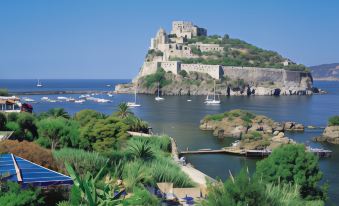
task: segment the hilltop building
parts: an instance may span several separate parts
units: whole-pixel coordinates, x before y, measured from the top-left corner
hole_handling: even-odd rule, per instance
[[[181,58],[188,58],[192,59],[197,58],[202,58],[195,52],[214,52],[219,54],[224,52],[224,47],[218,44],[208,43],[208,44],[201,41],[202,37],[207,36],[207,30],[195,25],[191,22],[185,21],[174,21],[172,24],[172,29],[169,35],[163,28],[159,29],[154,38],[151,39],[151,44],[149,48],[148,53],[138,75],[134,80],[135,81],[140,77],[155,73],[160,66],[167,72],[171,72],[178,75],[181,70],[185,70],[187,73],[192,72],[206,73],[215,79],[220,79],[225,75],[232,79],[236,79],[240,78],[248,82],[266,81],[267,82],[279,82],[283,84],[290,82],[301,82],[299,81],[309,74],[301,72],[289,71],[284,69],[251,67],[214,65],[198,64],[185,64],[180,61]],[[290,59],[285,59],[281,64],[285,66],[293,63]],[[231,48],[232,50],[236,50],[239,52],[245,52],[237,48]]]

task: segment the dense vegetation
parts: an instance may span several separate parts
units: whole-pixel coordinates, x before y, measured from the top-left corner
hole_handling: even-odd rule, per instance
[[[250,122],[255,116],[256,115],[252,113],[244,110],[230,110],[232,111],[216,114],[210,115],[206,115],[204,118],[204,120],[209,121],[209,120],[220,121],[225,118],[227,117],[227,118],[231,119],[236,117],[240,117],[243,121],[250,123]]]
[[[26,113],[0,115],[0,122],[4,130],[14,129],[14,137],[21,141],[8,140],[0,142],[0,153],[12,153],[44,166],[70,175],[75,183],[70,191],[59,190],[54,192],[62,194],[61,198],[53,199],[50,203],[51,196],[37,189],[29,188],[23,191],[18,184],[2,181],[5,177],[1,177],[0,186],[0,205],[31,205],[58,204],[58,206],[83,205],[159,205],[160,200],[149,192],[146,188],[150,186],[155,186],[157,182],[172,182],[175,187],[191,187],[196,186],[171,158],[171,141],[167,136],[155,137],[130,137],[126,131],[147,131],[147,123],[136,117],[123,102],[112,115],[105,115],[93,110],[82,110],[72,116],[62,109],[56,108],[44,113],[37,115]],[[288,205],[323,205],[327,198],[327,184],[320,184],[322,176],[318,163],[318,159],[314,154],[306,152],[303,145],[284,145],[274,150],[268,158],[258,162],[255,173],[251,176],[245,168],[236,177],[230,173],[230,178],[224,183],[219,181],[208,186],[208,196],[200,204],[205,206],[240,205],[271,205],[275,206]],[[233,110],[222,114],[206,116],[205,119],[219,121],[224,118],[237,119],[249,123],[258,116],[249,112],[238,110]],[[252,131],[248,138],[261,138],[259,133]],[[125,191],[129,196],[120,195]]]
[[[330,117],[328,121],[328,125],[331,126],[339,126],[339,116],[332,116],[334,117]]]
[[[318,167],[318,160],[315,155],[305,151],[304,145],[286,145],[274,150],[271,156],[257,163],[257,168],[253,177],[244,169],[234,178],[231,173],[229,179],[224,183],[220,182],[210,185],[208,189],[209,191],[207,199],[202,202],[202,205],[209,206],[217,206],[228,205],[233,206],[244,205],[269,205],[273,206],[290,205],[315,205],[324,205],[324,200],[326,200],[326,190],[323,188],[319,188],[318,184],[321,179],[322,175]]]
[[[199,55],[199,58],[172,58],[172,60],[179,60],[185,63],[215,64],[229,66],[253,66],[258,67],[281,68],[291,70],[304,71],[308,70],[304,65],[292,64],[285,66],[281,63],[286,60],[281,55],[276,52],[262,49],[241,40],[230,38],[227,34],[223,37],[216,35],[210,36],[198,36],[188,40],[188,44],[193,44],[199,42],[206,44],[218,44],[224,48],[224,52],[201,52],[197,47],[193,46],[191,48],[193,54]]]
[[[144,77],[144,86],[146,86],[148,88],[159,84],[159,86],[160,88],[165,86],[171,83],[171,81],[166,79],[165,76],[166,73],[164,69],[162,68],[157,68],[157,69],[156,73],[148,75]]]
[[[148,130],[148,124],[137,117],[130,111],[126,104],[122,102],[117,110],[110,115],[105,115],[92,110],[81,110],[73,116],[69,115],[64,109],[56,108],[37,115],[26,113],[10,114],[4,115],[0,113],[1,124],[4,130],[14,130],[12,138],[20,140],[8,140],[0,142],[0,153],[12,153],[49,168],[71,175],[75,182],[70,192],[61,191],[64,200],[58,204],[63,206],[70,205],[114,205],[118,204],[129,205],[158,205],[159,200],[147,191],[145,187],[154,186],[158,182],[173,182],[176,187],[190,187],[194,184],[172,159],[170,153],[171,147],[169,137],[131,137],[126,131],[144,132]],[[24,191],[21,201],[12,205],[37,205],[47,203],[48,195],[39,193],[41,191],[32,189]],[[0,203],[20,201],[12,199],[16,197],[13,192],[20,190],[19,186],[6,183],[0,191],[3,195],[0,199]],[[128,198],[115,195],[125,190],[129,194]]]

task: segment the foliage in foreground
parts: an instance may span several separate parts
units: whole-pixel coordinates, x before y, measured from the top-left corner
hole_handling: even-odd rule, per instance
[[[43,205],[44,201],[42,197],[41,198],[40,190],[36,189],[29,188],[27,189],[21,189],[19,184],[12,182],[7,182],[6,184],[2,184],[0,190],[0,205],[13,206],[34,206]]]
[[[257,178],[261,179],[266,182],[277,184],[277,183],[288,184],[296,184],[300,185],[300,193],[302,198],[317,199],[326,199],[326,188],[320,189],[318,183],[322,179],[323,175],[319,168],[318,161],[318,157],[311,153],[305,151],[304,145],[292,145],[284,145],[274,150],[271,155],[267,158],[257,163],[256,174]]]
[[[255,178],[251,178],[249,174],[244,169],[235,177],[231,176],[225,183],[219,182],[209,185],[208,188],[209,193],[208,194],[207,199],[202,201],[201,205],[206,206],[254,206],[258,205],[265,206],[300,206],[304,205],[315,206],[320,206],[324,205],[323,201],[319,200],[315,201],[308,201],[304,200],[300,197],[299,186],[297,185],[284,184],[280,183],[275,185],[273,184],[267,184],[262,181]]]

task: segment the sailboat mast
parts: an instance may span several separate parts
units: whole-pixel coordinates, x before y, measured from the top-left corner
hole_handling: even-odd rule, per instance
[[[216,92],[215,89],[216,91],[215,79],[214,81],[214,100],[216,100],[215,96]]]
[[[135,99],[134,103],[136,103],[137,90],[135,87]]]

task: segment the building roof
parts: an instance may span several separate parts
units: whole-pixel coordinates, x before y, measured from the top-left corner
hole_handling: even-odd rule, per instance
[[[12,154],[0,154],[0,175],[6,179],[6,180],[18,182],[20,184],[24,187],[28,186],[28,185],[44,187],[48,186],[57,185],[71,185],[74,183],[70,177],[57,172],[46,168],[29,161],[20,157],[16,156]]]

